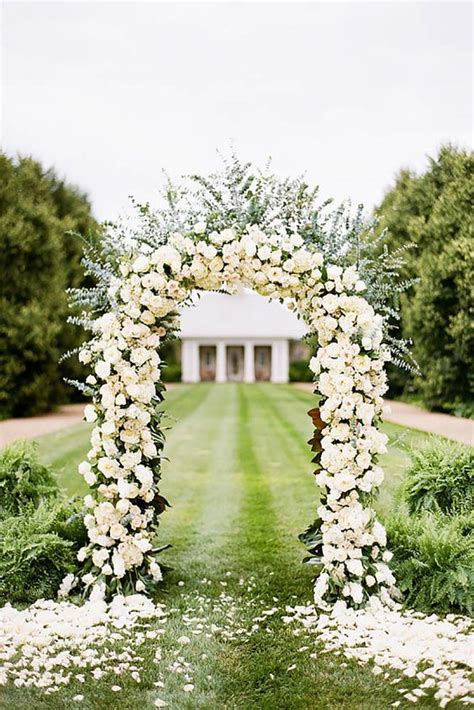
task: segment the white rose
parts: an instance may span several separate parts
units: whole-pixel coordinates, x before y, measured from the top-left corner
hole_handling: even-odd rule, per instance
[[[119,578],[123,577],[125,574],[125,564],[123,559],[116,549],[114,550],[112,560],[114,575]]]
[[[140,273],[148,271],[150,266],[150,261],[148,257],[144,255],[140,255],[133,263],[132,268],[135,273]]]
[[[89,404],[85,406],[84,411],[84,417],[87,422],[94,422],[97,418],[97,414],[95,408],[92,404]]]
[[[90,486],[94,485],[97,479],[96,475],[93,471],[89,471],[84,474],[84,479],[86,483]]]
[[[363,600],[363,588],[361,584],[353,582],[349,583],[349,593],[353,600],[357,604],[361,604]]]
[[[342,275],[342,268],[335,265],[329,265],[327,268],[327,277],[332,280],[336,279]]]
[[[91,470],[91,466],[89,462],[85,461],[84,461],[79,464],[78,469],[79,474],[84,476],[86,474]]]
[[[350,559],[346,561],[346,567],[350,573],[356,576],[361,577],[364,571],[362,563],[360,559]]]
[[[95,372],[101,379],[105,379],[109,377],[111,370],[110,363],[103,360],[99,360],[95,367]]]
[[[150,573],[155,581],[161,581],[163,578],[162,572],[160,566],[154,561],[150,563],[149,569]]]
[[[267,261],[270,257],[272,252],[271,248],[267,245],[262,245],[258,250],[258,257],[263,261]]]
[[[195,224],[193,229],[196,234],[201,234],[205,232],[206,230],[206,224],[204,221],[200,221]]]

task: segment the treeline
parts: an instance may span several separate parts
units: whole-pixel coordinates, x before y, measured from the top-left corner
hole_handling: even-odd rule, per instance
[[[80,240],[67,234],[70,229],[85,234],[97,229],[87,196],[75,187],[67,184],[51,170],[44,170],[41,164],[30,158],[13,159],[0,152],[0,418],[31,415],[48,411],[57,404],[71,399],[75,394],[73,389],[64,384],[63,377],[75,377],[78,373],[77,361],[58,362],[61,354],[77,345],[82,337],[79,329],[65,323],[69,312],[65,289],[83,283],[84,273],[81,265],[82,249]]]
[[[407,264],[403,276],[407,278],[418,277],[419,281],[401,298],[401,328],[403,336],[413,340],[413,353],[422,372],[419,376],[392,367],[390,373],[391,395],[419,398],[427,407],[469,416],[474,413],[474,242],[472,210],[474,202],[474,154],[445,145],[436,158],[430,158],[427,170],[419,175],[403,169],[397,177],[394,187],[387,192],[377,211],[388,230],[388,244],[393,249],[414,241],[416,247],[407,252]]]

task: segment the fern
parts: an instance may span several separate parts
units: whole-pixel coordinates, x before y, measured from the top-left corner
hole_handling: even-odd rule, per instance
[[[422,611],[430,613],[434,611],[442,613],[451,612],[472,613],[474,609],[474,543],[472,514],[468,516],[451,517],[440,514],[426,513],[420,516],[411,516],[401,514],[386,521],[388,545],[394,555],[391,565],[399,587],[404,594],[406,603]]]

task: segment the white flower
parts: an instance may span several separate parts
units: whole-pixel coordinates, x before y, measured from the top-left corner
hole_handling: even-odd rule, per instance
[[[349,572],[354,575],[360,577],[363,575],[364,569],[362,563],[360,559],[350,559],[346,560],[345,564]]]
[[[90,404],[89,404],[85,406],[84,411],[84,416],[87,422],[94,422],[97,418],[97,414],[94,405]]]
[[[206,230],[206,224],[204,221],[200,221],[195,224],[193,229],[196,234],[201,234],[205,232]]]
[[[106,380],[110,374],[111,370],[110,363],[103,360],[99,360],[96,364],[95,369],[96,374],[102,379]]]
[[[90,486],[94,485],[96,482],[97,478],[94,472],[92,471],[87,471],[84,475],[84,479],[86,483]]]
[[[125,564],[123,559],[116,549],[114,550],[112,560],[114,575],[119,578],[123,577],[125,574]]]
[[[75,585],[77,580],[74,574],[67,574],[63,579],[59,588],[58,593],[58,598],[64,598],[68,596],[71,590]]]
[[[150,260],[146,255],[141,255],[132,263],[132,268],[135,273],[142,273],[148,271],[150,267]]]
[[[161,567],[154,561],[150,563],[149,569],[150,573],[155,581],[161,581],[163,578]]]

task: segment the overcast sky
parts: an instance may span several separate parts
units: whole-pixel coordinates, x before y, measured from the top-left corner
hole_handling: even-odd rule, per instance
[[[270,154],[280,175],[305,174],[320,186],[322,195],[375,205],[401,166],[421,169],[443,141],[471,147],[471,4],[452,2],[250,3],[64,2],[4,2],[2,22],[2,146],[10,153],[31,154],[89,193],[97,217],[114,219],[132,194],[141,200],[153,198],[164,168],[173,176],[193,172],[208,172],[218,165],[217,149],[225,149],[232,140],[241,157],[262,163]]]

